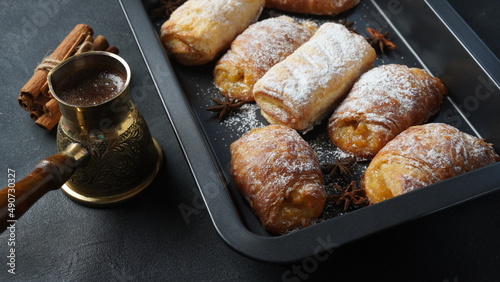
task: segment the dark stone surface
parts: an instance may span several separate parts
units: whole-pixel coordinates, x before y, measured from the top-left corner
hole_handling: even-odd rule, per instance
[[[29,173],[38,161],[56,152],[55,133],[43,131],[35,125],[18,105],[16,99],[19,90],[45,55],[57,45],[76,24],[85,23],[94,28],[95,34],[102,34],[120,48],[120,55],[128,61],[132,68],[132,98],[146,119],[153,135],[159,142],[165,153],[165,165],[155,183],[142,195],[131,202],[114,208],[98,209],[81,206],[66,198],[60,190],[49,192],[17,222],[15,232],[0,234],[0,281],[143,281],[147,280],[194,281],[204,280],[251,281],[299,281],[305,279],[339,281],[495,281],[500,275],[498,268],[500,261],[500,211],[498,204],[500,193],[496,192],[364,239],[336,250],[324,261],[306,259],[293,265],[271,265],[247,259],[226,246],[213,226],[168,120],[154,89],[126,20],[117,1],[11,1],[1,0],[0,5],[0,49],[2,98],[0,102],[0,186],[7,186],[7,169],[14,170],[18,180]],[[466,20],[471,18],[471,25],[498,55],[498,33],[492,31],[492,21],[498,28],[498,17],[488,7],[498,7],[496,0],[483,0],[480,5],[476,2],[457,6]],[[8,265],[10,252],[9,239],[15,237],[15,275],[10,274]],[[192,207],[192,214],[186,216],[181,213],[179,206]]]

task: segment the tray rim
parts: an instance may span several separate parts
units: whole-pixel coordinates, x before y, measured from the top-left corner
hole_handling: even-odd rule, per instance
[[[226,189],[227,184],[210,147],[174,73],[168,57],[160,43],[157,33],[141,2],[133,0],[119,0],[121,6],[165,110],[186,160],[203,199],[215,228],[225,243],[239,253],[255,260],[274,263],[292,263],[308,257],[321,258],[326,254],[331,254],[335,248],[348,242],[354,241],[389,228],[461,203],[494,191],[500,189],[500,179],[496,179],[491,175],[497,175],[500,170],[500,163],[495,164],[421,189],[416,193],[409,193],[373,206],[369,206],[289,234],[272,237],[260,236],[249,231],[240,220],[232,199]],[[472,174],[485,180],[482,185],[473,191],[465,188],[473,184],[473,178],[467,176]],[[427,205],[412,210],[410,215],[405,207],[421,200],[429,201]],[[451,192],[461,187],[467,192],[459,195]],[[432,7],[431,2],[440,2],[432,0],[425,0],[426,4]],[[436,10],[444,9],[443,5]],[[393,213],[394,209],[400,212]],[[206,189],[209,184],[210,190]]]
[[[434,0],[425,0],[425,1],[442,23],[465,49],[480,67],[496,85],[497,88],[500,88],[500,58],[496,56],[486,45],[483,41],[472,29],[451,5],[448,1]]]

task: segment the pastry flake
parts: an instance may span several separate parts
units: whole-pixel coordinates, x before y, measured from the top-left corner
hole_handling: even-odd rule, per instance
[[[375,50],[370,46],[362,36],[350,32],[344,25],[333,23],[324,23],[309,41],[304,44],[284,60],[271,68],[254,86],[254,97],[256,102],[261,108],[262,115],[272,124],[282,124],[301,131],[309,130],[332,110],[335,105],[345,96],[355,82],[365,71],[369,69],[376,58]]]
[[[217,63],[214,69],[214,78],[215,84],[222,94],[231,98],[244,101],[253,101],[253,87],[257,80],[261,78],[269,69],[277,63],[283,60],[294,51],[303,44],[308,41],[317,29],[317,25],[310,21],[306,21],[299,23],[287,16],[281,16],[279,17],[266,19],[253,24],[250,26],[232,42],[231,47],[227,52]]]
[[[161,27],[161,41],[166,50],[172,54],[179,63],[186,65],[200,65],[211,61],[219,54],[227,49],[236,36],[242,32],[259,17],[264,5],[265,0],[189,0],[174,11],[171,16]]]
[[[281,10],[299,13],[311,14],[320,15],[335,15],[348,10],[356,6],[360,1],[358,0],[266,0],[266,7]]]
[[[500,159],[491,144],[487,144],[484,140],[465,133],[449,125],[441,123],[430,123],[425,125],[413,126],[401,133],[378,152],[369,165],[362,178],[362,185],[369,199],[370,203],[374,204],[385,200],[423,187],[494,163]]]
[[[275,234],[283,234],[312,224],[322,213],[326,200],[326,194],[324,190],[322,173],[313,151],[305,140],[294,130],[285,126],[274,125],[253,129],[230,145],[231,157],[231,173],[237,188],[246,199],[267,230]]]
[[[401,132],[411,126],[421,124],[439,111],[444,96],[447,92],[446,88],[438,78],[433,77],[423,70],[418,68],[412,68],[402,65],[391,64],[377,67],[370,70],[361,76],[345,99],[334,112],[328,123],[328,133],[332,143],[344,151],[354,155],[359,158],[372,158],[389,141]]]

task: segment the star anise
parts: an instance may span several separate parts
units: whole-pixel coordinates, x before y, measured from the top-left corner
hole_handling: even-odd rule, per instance
[[[358,32],[353,28],[354,22],[349,22],[348,23],[347,18],[346,18],[339,20],[338,23],[344,25],[350,32],[358,34]]]
[[[380,50],[380,52],[384,53],[386,49],[392,50],[396,49],[396,45],[394,43],[387,39],[389,32],[382,33],[382,31],[381,30],[377,31],[371,28],[367,28],[367,30],[370,34],[370,37],[366,39],[371,46]]]
[[[352,156],[341,159],[341,160],[337,159],[335,163],[328,163],[323,165],[323,170],[330,174],[330,177],[333,177],[339,175],[339,174],[345,177],[346,176],[350,175],[351,171],[350,170],[352,166],[356,163],[356,158]]]
[[[230,98],[226,96],[224,101],[218,98],[212,98],[212,99],[217,105],[207,108],[207,110],[219,113],[218,118],[219,121],[221,121],[231,112],[237,109],[238,109],[246,103],[248,102],[244,101],[239,101],[235,99],[230,99]]]
[[[187,0],[175,0],[171,1],[165,0],[160,0],[161,6],[151,11],[150,14],[151,17],[156,18],[169,17],[177,8],[183,4]]]
[[[351,181],[349,185],[345,188],[343,188],[339,185],[334,185],[339,194],[331,195],[328,196],[328,200],[334,202],[335,205],[339,206],[343,206],[343,212],[347,211],[351,205],[360,206],[364,206],[368,204],[368,200],[366,197],[365,190],[357,188],[357,181]]]

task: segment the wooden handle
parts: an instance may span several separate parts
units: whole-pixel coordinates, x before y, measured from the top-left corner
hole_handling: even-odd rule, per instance
[[[89,153],[83,146],[73,143],[64,150],[39,162],[33,171],[24,178],[13,185],[9,185],[0,191],[0,233],[10,226],[15,226],[15,222],[39,199],[50,190],[58,189],[68,180],[75,170],[87,160]]]

